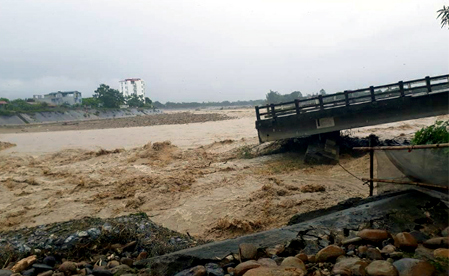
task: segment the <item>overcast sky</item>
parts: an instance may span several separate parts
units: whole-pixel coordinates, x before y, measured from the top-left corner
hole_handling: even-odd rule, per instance
[[[436,11],[449,2],[438,0],[315,1],[297,0],[218,1],[210,0],[186,1],[76,0],[0,0],[0,97],[24,98],[56,91],[79,90],[87,98],[102,82],[118,89],[118,81],[127,78],[142,78],[147,84],[147,96],[154,100],[164,101],[212,101],[262,99],[270,89],[285,93],[298,90],[305,94],[318,92],[322,87],[329,93],[410,79],[449,73],[449,29],[441,29]]]

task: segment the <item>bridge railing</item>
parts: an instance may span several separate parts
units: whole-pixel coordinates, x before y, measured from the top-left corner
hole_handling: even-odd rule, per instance
[[[440,91],[440,90],[449,89],[449,74],[432,77],[428,76],[422,79],[418,79],[407,81],[401,81],[394,83],[354,90],[349,90],[332,94],[324,95],[303,99],[297,99],[293,101],[274,104],[270,104],[255,107],[257,120],[272,119],[289,115],[320,111],[325,109],[340,108],[363,103],[381,101],[401,97],[417,95],[423,95]]]

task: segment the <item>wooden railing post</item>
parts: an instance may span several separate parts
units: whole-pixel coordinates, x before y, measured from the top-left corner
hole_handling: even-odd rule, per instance
[[[427,76],[425,78],[427,90],[427,93],[430,93],[431,91],[431,87],[430,78],[431,77]]]
[[[399,84],[398,82],[401,97],[404,97],[405,95],[404,90],[404,86],[403,81],[399,81]]]
[[[320,109],[324,109],[323,100],[323,96],[321,95],[318,96],[319,101]]]
[[[375,87],[371,86],[369,88],[371,96],[371,100],[372,102],[376,101],[375,96],[374,88]]]
[[[373,196],[374,184],[373,180],[374,176],[374,150],[372,149],[370,149],[370,179],[369,183],[370,187],[369,196]],[[371,134],[369,137],[369,147],[374,147],[375,145],[375,135]]]
[[[300,114],[299,103],[299,99],[296,99],[294,100],[295,104],[296,114],[300,115],[298,114]]]
[[[275,107],[274,104],[270,104],[271,111],[272,115],[272,118],[275,119],[276,117],[275,111]]]
[[[345,98],[345,102],[346,106],[349,106],[349,94],[348,96],[349,92],[350,91],[345,90],[344,92]]]
[[[260,116],[259,107],[257,106],[255,106],[256,115],[257,121],[260,121]]]

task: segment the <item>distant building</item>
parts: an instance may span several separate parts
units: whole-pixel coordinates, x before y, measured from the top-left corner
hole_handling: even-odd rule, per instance
[[[119,92],[121,92],[124,97],[134,95],[141,96],[145,99],[145,82],[139,78],[130,78],[119,82]]]
[[[34,95],[33,98],[36,102],[45,102],[49,104],[59,105],[66,104],[70,105],[81,104],[82,102],[82,97],[81,92],[77,91],[69,91],[65,92],[57,91],[59,92],[55,92],[43,95]]]
[[[4,101],[0,101],[0,109],[6,108],[4,107],[9,103],[5,101]]]

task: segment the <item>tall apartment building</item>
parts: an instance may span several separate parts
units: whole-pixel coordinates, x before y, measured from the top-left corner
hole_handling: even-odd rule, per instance
[[[119,92],[120,92],[126,97],[134,94],[138,96],[142,95],[144,99],[145,97],[145,82],[139,78],[130,78],[119,82]]]

